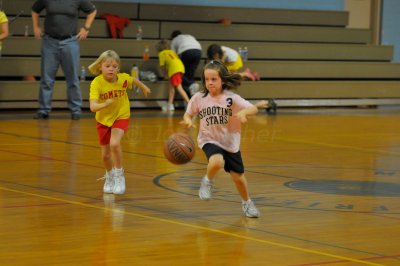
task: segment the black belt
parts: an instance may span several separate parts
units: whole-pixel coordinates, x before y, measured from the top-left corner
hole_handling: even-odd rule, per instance
[[[50,38],[58,40],[63,40],[73,37],[71,35],[67,36],[60,36],[48,35]]]

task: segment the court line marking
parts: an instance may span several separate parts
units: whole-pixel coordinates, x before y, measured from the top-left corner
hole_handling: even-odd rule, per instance
[[[329,147],[331,148],[351,150],[355,151],[364,152],[368,152],[385,154],[390,155],[400,156],[400,152],[395,152],[376,149],[362,148],[355,146],[336,144],[320,142],[307,141],[298,139],[286,138],[275,137],[275,140],[292,143],[303,144],[315,146]],[[34,139],[40,141],[44,141],[49,142],[53,145],[56,143],[68,144],[73,145],[82,146],[80,147],[98,148],[98,146],[93,144],[87,144],[80,142],[76,142],[57,139],[39,137],[35,136],[31,136],[23,135],[16,133],[6,132],[2,131],[4,132],[0,132],[1,135],[5,135],[17,137],[21,137],[30,139]],[[123,151],[123,153],[132,154],[140,156],[146,156],[156,158],[165,158],[162,156],[156,156],[152,154],[141,153],[128,151]],[[191,163],[200,164],[205,164],[200,162],[195,161],[191,161]]]
[[[232,227],[241,228],[241,229],[246,228],[254,232],[258,232],[303,242],[311,244],[315,244],[326,247],[330,247],[336,249],[341,249],[352,252],[357,253],[361,253],[370,255],[374,255],[375,258],[383,258],[387,257],[387,255],[354,249],[352,248],[339,246],[328,243],[297,237],[285,234],[281,234],[276,232],[259,229],[253,227],[239,226],[234,224],[228,223],[223,222],[216,220],[184,214],[179,214],[175,212],[171,212],[158,209],[151,208],[143,206],[129,204],[129,202],[139,200],[146,200],[157,199],[157,197],[136,197],[132,198],[126,198],[118,202],[125,206],[133,208],[137,208],[148,211],[156,212],[163,215],[178,215],[181,219],[191,218],[195,218],[217,224],[227,225]],[[89,201],[84,201],[84,203],[98,203],[99,198],[82,195],[78,194],[70,193],[64,191],[56,190],[46,187],[40,187],[23,184],[16,182],[1,180],[0,178],[0,182],[2,182],[19,186],[27,187],[31,189],[42,191],[70,196],[73,196],[77,198],[82,198]],[[179,192],[157,183],[157,186],[163,189],[176,193],[181,193]],[[238,201],[216,198],[213,200],[216,200],[233,203],[233,202],[237,203]],[[282,207],[280,206],[266,204],[263,206],[276,207]],[[192,196],[196,196],[195,194],[187,193],[182,193],[185,195]],[[164,199],[174,197],[161,197]],[[59,203],[59,205],[64,204],[69,204],[67,203]]]
[[[330,146],[328,147],[343,148],[353,150],[373,152],[384,153],[398,155],[399,153],[392,152],[388,152],[375,149],[366,149],[352,146],[340,145],[333,144],[320,142],[310,142],[292,139],[280,138],[276,138],[282,141],[292,142],[301,143],[305,144],[304,143],[313,145]],[[91,145],[82,145],[82,143],[66,142],[67,141],[54,140],[57,142],[60,142],[68,144],[73,144],[81,146],[86,146],[91,147]],[[150,156],[147,154],[142,154],[131,152],[127,152],[132,154]],[[55,141],[51,139],[50,139],[45,139],[48,141]],[[204,228],[207,230],[212,230],[209,228]],[[153,157],[157,157],[159,156],[150,155]],[[190,226],[190,223],[189,225],[186,226]]]
[[[314,263],[298,264],[294,264],[288,266],[314,266],[319,265],[336,264],[346,262],[342,260],[337,260],[335,261],[327,261],[323,262],[323,261]],[[396,258],[400,256],[393,255],[395,256],[388,256],[378,257],[374,257],[364,258],[367,260],[373,260],[378,258],[379,259],[384,259],[388,258],[389,259],[393,259],[391,258],[398,259]]]
[[[90,208],[115,212],[151,220],[166,223],[197,229],[208,231],[241,239],[248,240],[280,247],[323,256],[335,258],[367,265],[384,266],[383,264],[379,264],[366,261],[323,252],[318,251],[294,246],[272,241],[260,239],[252,237],[245,236],[238,234],[210,228],[202,226],[191,224],[168,219],[155,217],[147,215],[137,213],[118,210],[113,209],[80,202],[49,196],[17,190],[0,186],[0,190],[12,192],[19,194],[27,195],[50,200],[62,202],[85,207]]]
[[[68,163],[72,163],[74,162],[57,159],[56,159],[49,157],[47,158],[43,158],[46,159],[63,162]],[[284,206],[279,206],[272,204],[265,204],[265,206],[275,207],[284,208],[290,208],[292,207]],[[77,164],[85,166],[96,167],[100,167],[97,165],[92,165],[84,163],[77,163]],[[181,193],[181,192],[169,189],[163,186],[161,186],[162,188],[176,192]],[[18,153],[19,154],[24,154],[24,155],[37,157],[37,155]],[[327,245],[327,243],[320,243],[312,241],[311,242],[324,245]],[[53,192],[60,193],[60,191],[49,190],[47,191]],[[292,236],[285,236],[283,237],[288,237],[290,238],[299,240],[299,239],[291,237]],[[195,196],[194,194],[187,193],[183,193],[188,195]],[[305,241],[310,242],[309,240],[300,239],[301,241]],[[131,173],[137,175],[141,175],[143,174],[135,173]],[[81,197],[83,196],[72,194],[73,196],[77,196]],[[342,247],[332,246],[335,248],[344,248]],[[142,176],[153,177],[149,175],[148,175],[144,175]],[[189,171],[193,171],[191,170],[184,170],[184,172]],[[318,211],[327,211],[322,209]],[[355,250],[351,250],[354,251],[359,252],[361,251]],[[375,253],[373,253],[365,252],[369,254],[373,254]],[[12,152],[10,151],[6,151],[6,150],[3,152]],[[35,187],[31,187],[35,189],[37,188]],[[265,232],[267,233],[271,233],[272,232]],[[374,254],[376,255],[380,255],[381,254]],[[12,153],[16,153],[18,152],[14,152]],[[221,199],[217,199],[215,200],[219,200]],[[217,221],[213,221],[211,222],[215,222]],[[272,233],[274,234],[276,234],[277,233]]]

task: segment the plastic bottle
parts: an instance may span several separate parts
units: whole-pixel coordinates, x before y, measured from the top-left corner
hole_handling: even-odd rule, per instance
[[[150,56],[149,50],[149,46],[147,43],[144,48],[143,59],[145,61],[149,60]]]
[[[246,47],[244,47],[242,52],[243,56],[242,57],[243,61],[247,61],[248,59],[248,48]]]
[[[137,65],[135,64],[134,64],[131,69],[131,76],[138,80],[139,80],[139,69]],[[133,89],[136,91],[137,94],[139,91],[139,87],[135,86],[134,87]]]
[[[142,40],[143,34],[142,27],[139,25],[137,28],[136,40]]]
[[[242,47],[238,47],[238,52],[241,58],[243,58],[243,51]]]
[[[29,27],[30,26],[26,25],[25,26],[24,36],[27,37],[29,36]]]
[[[81,67],[80,81],[85,81],[86,79],[86,71],[84,66]]]
[[[134,64],[131,69],[131,76],[137,79],[138,81],[139,79],[139,70],[136,64]]]

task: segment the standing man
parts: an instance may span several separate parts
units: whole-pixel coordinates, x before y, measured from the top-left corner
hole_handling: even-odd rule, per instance
[[[51,111],[51,104],[55,78],[60,65],[66,78],[67,89],[68,107],[71,112],[71,119],[76,120],[80,119],[82,102],[79,80],[80,49],[79,44],[79,40],[83,40],[87,38],[91,25],[95,18],[97,10],[90,0],[36,0],[32,7],[32,15],[33,29],[35,37],[42,40],[41,49],[41,76],[39,96],[39,109],[33,119],[48,119]],[[87,14],[84,26],[78,30],[79,12],[81,10]],[[46,8],[46,13],[43,32],[40,26],[39,15]]]

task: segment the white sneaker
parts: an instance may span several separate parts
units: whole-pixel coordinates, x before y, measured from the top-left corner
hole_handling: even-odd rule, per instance
[[[116,194],[124,194],[125,192],[125,179],[123,170],[120,172],[115,171],[114,178],[114,186],[113,193]]]
[[[243,212],[244,212],[246,216],[252,218],[256,218],[260,217],[260,213],[259,211],[254,204],[253,201],[249,200],[247,202],[243,202],[242,205]]]
[[[206,177],[203,177],[199,191],[199,197],[203,200],[209,200],[212,198],[213,182],[209,181]]]
[[[103,188],[103,192],[106,193],[113,193],[114,187],[114,178],[112,173],[108,174],[110,173],[106,172],[105,176],[102,178],[99,179],[104,179],[105,181]]]
[[[200,87],[198,83],[194,83],[189,86],[189,90],[192,97],[196,92],[198,92]]]
[[[168,103],[162,106],[162,111],[174,111],[175,109],[173,104],[170,104]]]

